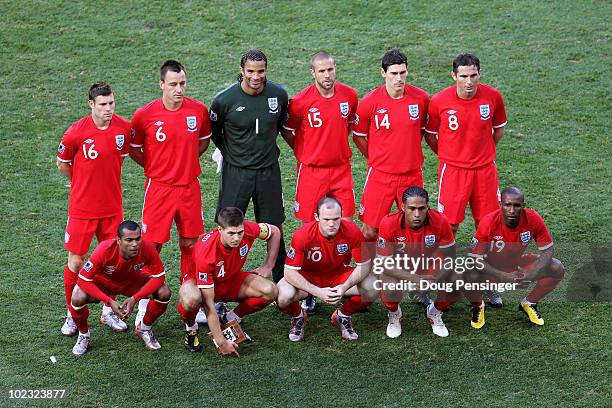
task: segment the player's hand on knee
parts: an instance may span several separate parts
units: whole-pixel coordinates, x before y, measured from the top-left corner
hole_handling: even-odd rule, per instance
[[[268,278],[271,274],[272,272],[272,268],[263,265],[256,268],[253,271],[253,272],[258,275],[264,278]]]

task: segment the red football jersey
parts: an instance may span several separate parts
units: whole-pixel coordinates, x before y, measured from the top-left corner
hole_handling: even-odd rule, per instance
[[[321,95],[314,84],[309,86],[301,91],[290,100],[288,111],[288,117],[283,126],[284,128],[295,132],[294,152],[298,161],[306,165],[322,167],[336,166],[348,163],[351,156],[351,152],[348,141],[348,134],[350,126],[354,123],[358,100],[358,94],[354,89],[337,81],[334,86],[334,95],[328,99]]]
[[[271,235],[271,229],[269,224],[244,221],[244,235],[238,247],[234,248],[227,248],[223,246],[219,230],[215,229],[202,237],[197,243],[195,247],[196,277],[198,288],[212,288],[215,284],[222,284],[223,282],[231,280],[233,276],[241,271],[246,261],[249,252],[255,239],[259,238],[263,240],[268,240]]]
[[[553,243],[551,236],[541,216],[534,210],[524,208],[518,226],[513,229],[506,226],[503,222],[501,209],[491,212],[481,220],[470,246],[470,256],[486,256],[487,262],[494,266],[499,268],[514,267],[530,243],[534,238],[540,250],[545,250],[551,247]]]
[[[333,239],[329,240],[322,235],[319,230],[318,222],[314,221],[303,225],[295,231],[285,262],[285,267],[293,269],[324,274],[330,274],[350,264],[352,257],[357,265],[368,262],[367,251],[362,251],[362,246],[365,242],[362,232],[355,223],[342,220],[338,233]]]
[[[164,106],[161,98],[154,101],[142,107],[136,111],[132,119],[132,126],[135,133],[131,143],[131,147],[143,147],[144,155],[144,171],[146,176],[160,182],[176,186],[187,185],[197,178],[201,171],[199,159],[199,141],[212,136],[207,106],[194,99],[184,97],[181,107],[175,111],[167,110]]]
[[[72,177],[70,190],[68,216],[78,218],[91,219],[109,217],[123,212],[122,204],[121,169],[123,158],[129,154],[128,142],[131,136],[131,130],[130,123],[124,118],[118,115],[113,115],[109,127],[104,130],[97,129],[90,114],[71,125],[64,134],[57,151],[57,158],[63,162],[72,164]]]
[[[388,256],[399,253],[417,257],[422,256],[429,256],[435,253],[438,248],[447,248],[452,246],[456,243],[449,223],[444,215],[433,209],[429,209],[427,218],[421,227],[415,230],[405,224],[403,211],[397,211],[384,217],[380,224],[379,235],[376,251],[377,255]]]
[[[505,107],[501,94],[495,88],[479,83],[476,95],[471,99],[467,100],[459,98],[456,93],[456,86],[452,86],[443,90],[432,97],[428,113],[427,133],[438,134],[438,156],[440,161],[457,167],[468,168],[476,168],[491,163],[496,157],[496,148],[492,135],[493,129],[505,126],[507,122]]]
[[[403,174],[415,169],[420,168],[423,162],[423,154],[421,146],[421,131],[425,126],[429,100],[428,94],[420,88],[407,84],[404,88],[404,95],[399,99],[394,99],[389,96],[384,85],[368,93],[362,100],[358,108],[356,122],[352,133],[357,136],[368,137],[368,167],[372,167],[384,172],[394,174]]]
[[[153,243],[143,239],[140,251],[137,256],[127,260],[121,256],[116,239],[110,239],[101,242],[92,253],[88,261],[84,264],[79,273],[79,278],[85,281],[99,283],[116,293],[120,292],[122,288],[129,286],[132,281],[143,274],[149,275],[153,277],[165,276],[165,270],[158,252]]]

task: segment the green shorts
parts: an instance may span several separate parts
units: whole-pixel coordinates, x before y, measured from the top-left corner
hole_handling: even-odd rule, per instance
[[[261,169],[250,169],[234,166],[224,161],[221,175],[219,195],[217,207],[217,215],[221,208],[233,206],[240,208],[245,214],[252,197],[256,222],[266,222],[280,227],[285,219],[281,180],[280,166],[277,161],[274,165]]]

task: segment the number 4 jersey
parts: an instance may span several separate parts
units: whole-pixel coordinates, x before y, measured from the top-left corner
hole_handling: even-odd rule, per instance
[[[131,135],[130,122],[118,115],[113,115],[108,128],[103,130],[96,127],[90,114],[70,126],[64,134],[57,151],[57,157],[59,161],[71,164],[72,170],[68,213],[69,217],[84,219],[93,219],[109,217],[122,213],[121,169],[123,157],[128,155],[129,142]]]

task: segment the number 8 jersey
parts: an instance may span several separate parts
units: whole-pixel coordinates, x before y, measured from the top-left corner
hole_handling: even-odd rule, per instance
[[[95,219],[109,217],[122,213],[121,169],[123,157],[127,156],[129,152],[129,142],[131,135],[130,123],[125,118],[114,114],[107,129],[97,129],[90,114],[71,125],[64,134],[57,151],[57,159],[62,162],[71,164],[72,170],[68,213],[69,217],[84,219]]]

